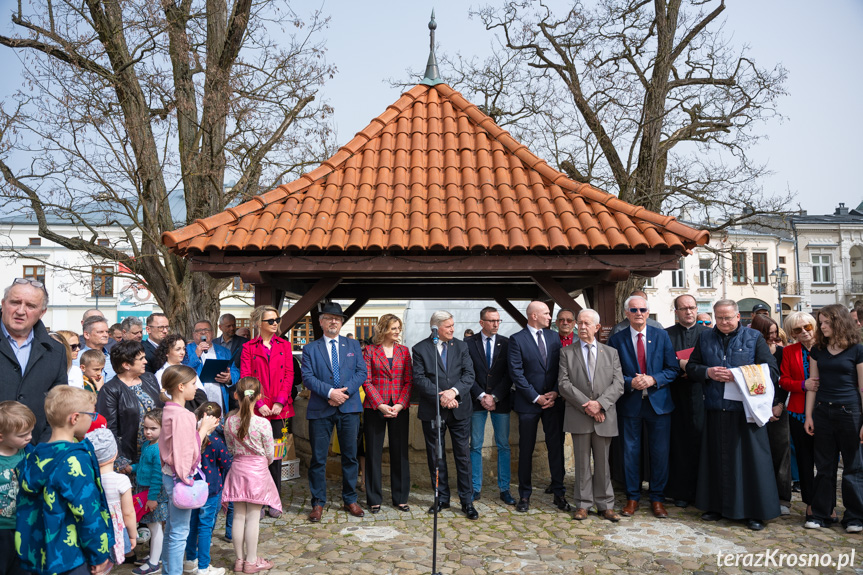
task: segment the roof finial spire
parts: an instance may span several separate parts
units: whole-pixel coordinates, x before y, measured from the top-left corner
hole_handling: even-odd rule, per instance
[[[439,71],[434,49],[435,43],[435,30],[437,26],[435,19],[434,8],[431,14],[431,19],[428,25],[430,32],[430,53],[427,64],[424,79],[419,83],[426,85],[432,86],[443,83]]]

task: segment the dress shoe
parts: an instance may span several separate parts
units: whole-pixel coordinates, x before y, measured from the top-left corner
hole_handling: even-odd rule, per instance
[[[549,486],[545,488],[544,493],[547,494],[552,494],[553,492],[551,485],[549,485]]]
[[[563,511],[571,511],[571,506],[567,501],[564,496],[555,496],[553,502],[555,506],[559,509]]]
[[[450,507],[450,503],[448,502],[439,502],[437,507],[437,511],[439,512],[444,509],[449,509]],[[435,511],[435,505],[433,504],[429,507],[428,512],[429,514],[433,514]]]
[[[638,509],[639,503],[638,501],[629,499],[626,503],[622,509],[620,514],[623,516],[628,517],[632,516],[636,511]]]
[[[364,512],[360,505],[355,502],[350,504],[346,503],[343,506],[343,510],[349,512],[352,516],[357,517],[364,517]]]
[[[481,492],[479,491],[473,491],[473,496],[472,494],[473,500],[472,498],[473,501],[477,501],[481,499]]]
[[[315,505],[312,510],[308,517],[310,522],[317,523],[321,521],[323,511],[323,507],[319,505]]]
[[[581,508],[577,508],[574,515],[573,519],[580,521],[584,520],[588,518],[588,513],[587,509]]]
[[[651,503],[653,513],[656,518],[667,518],[668,516],[667,510],[665,508],[663,503],[659,501],[656,501]]]
[[[471,503],[461,504],[461,509],[466,515],[469,520],[476,520],[480,517],[477,511]]]
[[[764,529],[766,527],[762,521],[754,519],[749,519],[745,521],[747,526],[750,530],[759,531]]]
[[[369,507],[370,513],[375,514],[379,513],[381,509],[381,506],[379,505],[373,505]]]
[[[601,517],[612,522],[620,522],[620,516],[615,512],[611,509],[607,509],[598,513]]]
[[[673,504],[677,507],[684,508],[688,507],[688,501],[684,500],[675,500]]]
[[[516,510],[520,512],[527,512],[529,509],[529,500],[527,499],[521,498],[516,506]]]
[[[705,521],[717,521],[723,518],[720,513],[710,511],[702,514],[701,519]]]
[[[515,505],[516,503],[514,499],[509,491],[501,491],[500,494],[500,498],[505,504],[510,505]]]

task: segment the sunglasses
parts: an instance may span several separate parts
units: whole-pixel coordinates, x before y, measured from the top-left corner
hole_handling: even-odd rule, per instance
[[[697,324],[700,324],[708,326],[712,324],[712,321],[708,320],[699,320],[698,319]]]
[[[812,332],[814,328],[811,324],[805,324],[802,326],[793,328],[792,333],[793,335],[797,335],[801,334],[804,330],[808,332]]]
[[[269,319],[265,319],[261,320],[263,322],[261,323],[266,323],[272,326],[278,324],[280,320],[279,318],[273,318]]]
[[[81,347],[82,346],[78,343],[74,344],[70,344],[70,346],[71,350],[76,351],[80,349]]]
[[[16,278],[12,284],[25,285],[31,285],[37,288],[43,288],[45,287],[43,283],[39,281],[31,279],[23,278]]]
[[[628,309],[629,312],[634,314],[639,312],[643,314],[648,312],[648,308],[637,308],[633,307]]]

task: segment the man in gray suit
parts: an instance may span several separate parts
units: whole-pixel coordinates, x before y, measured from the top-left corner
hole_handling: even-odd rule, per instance
[[[611,438],[618,435],[618,427],[615,403],[624,391],[623,376],[617,350],[598,342],[596,335],[600,328],[600,318],[597,312],[591,309],[584,309],[576,316],[579,342],[561,349],[559,376],[559,392],[566,402],[563,432],[572,433],[575,468],[575,497],[578,505],[574,517],[577,521],[586,519],[589,507],[595,504],[599,516],[616,523],[620,518],[613,508],[614,498],[609,465],[609,451]],[[593,451],[594,471],[591,475],[590,455]]]

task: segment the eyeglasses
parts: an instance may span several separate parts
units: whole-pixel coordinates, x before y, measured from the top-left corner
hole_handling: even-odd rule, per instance
[[[162,331],[166,331],[169,329],[169,325],[159,326],[154,325],[152,326],[147,326],[148,329],[158,330]]]
[[[695,323],[708,326],[712,324],[712,321],[708,320],[699,320]]]
[[[341,322],[343,321],[342,317],[338,316],[331,316],[327,317],[321,317],[321,321],[336,322]]]
[[[194,330],[194,333],[202,334],[205,333],[210,333],[212,330],[209,328],[204,328],[202,329],[198,329]]]
[[[81,411],[83,412],[76,412],[81,415],[86,415],[90,417],[94,421],[98,418],[99,414],[98,412],[85,412]]]
[[[36,280],[25,278],[16,278],[12,284],[25,285],[31,285],[37,288],[43,288],[45,287],[44,283]]]
[[[633,314],[640,313],[644,314],[648,312],[648,308],[637,308],[631,307],[628,311]]]
[[[499,324],[503,323],[503,320],[499,319],[494,320],[484,319],[480,321],[482,321],[493,324]]]
[[[801,334],[804,330],[808,332],[812,332],[814,328],[811,324],[804,324],[804,325],[796,327],[792,329],[792,334],[796,336],[797,335]]]
[[[562,323],[574,323],[575,321],[574,319],[564,318],[559,318],[558,317],[557,322]]]
[[[693,311],[697,310],[697,307],[693,306],[689,307],[684,307],[676,308],[677,311]]]
[[[270,319],[263,319],[262,318],[261,323],[266,323],[270,325],[270,326],[277,325],[281,319],[277,318],[272,318]]]
[[[79,343],[75,343],[77,344],[70,344],[70,346],[71,350],[75,351],[80,350],[81,346]]]
[[[737,318],[736,314],[735,316],[717,316],[716,318],[717,322],[721,321],[722,322],[729,322],[733,321],[737,319]]]

